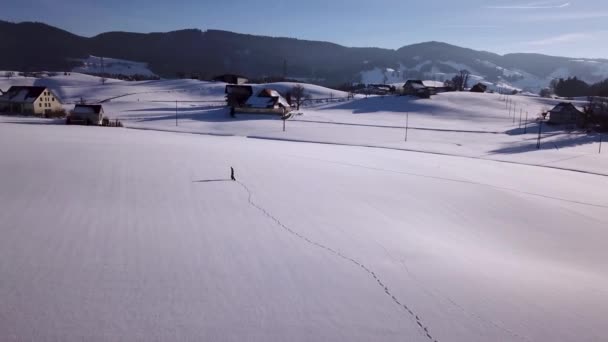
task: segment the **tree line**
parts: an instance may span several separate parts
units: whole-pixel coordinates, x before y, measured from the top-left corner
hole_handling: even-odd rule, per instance
[[[551,92],[560,97],[587,97],[591,96],[608,97],[608,79],[594,84],[589,84],[575,77],[569,77],[566,79],[562,78],[553,80],[550,85],[550,89],[543,89],[541,92],[541,96],[548,96]]]

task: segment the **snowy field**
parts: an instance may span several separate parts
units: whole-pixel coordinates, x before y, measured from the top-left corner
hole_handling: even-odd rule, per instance
[[[219,135],[227,135],[360,146],[369,146],[394,149],[419,151],[570,169],[589,172],[608,174],[608,153],[599,154],[600,136],[563,127],[544,127],[540,152],[536,149],[538,132],[536,120],[540,112],[550,109],[560,101],[526,96],[511,96],[509,100],[515,104],[513,110],[509,110],[499,94],[445,93],[424,100],[405,97],[359,97],[353,101],[346,101],[347,93],[312,85],[304,85],[308,94],[314,99],[335,99],[331,102],[315,100],[308,104],[286,123],[286,132],[282,132],[282,123],[277,117],[241,114],[231,119],[224,101],[225,84],[192,80],[168,80],[133,82],[110,80],[104,86],[96,77],[75,73],[39,79],[17,77],[0,80],[0,88],[5,90],[11,85],[45,85],[51,87],[62,99],[67,110],[73,108],[73,104],[83,99],[90,103],[102,102],[107,116],[120,119],[128,127],[135,128]],[[289,83],[274,83],[265,85],[255,85],[256,91],[267,87],[286,93],[294,84]],[[408,122],[408,141],[404,142],[406,121]],[[0,117],[0,121],[13,121],[22,119]],[[581,108],[583,101],[574,102]],[[179,121],[176,127],[176,107]]]
[[[54,125],[45,120],[4,119],[0,126],[0,320],[0,340],[5,341],[383,341],[604,341],[608,333],[608,248],[608,178],[598,175],[472,158],[373,148],[124,129]],[[230,165],[236,169],[237,182],[226,181]]]
[[[608,177],[608,147],[599,155],[599,136],[563,127],[543,127],[541,150],[536,150],[538,112],[552,108],[558,101],[514,95],[512,112],[498,94],[447,93],[423,100],[406,97],[361,97],[347,101],[345,93],[313,85],[303,86],[314,99],[287,121],[285,133],[278,117],[240,114],[231,119],[224,103],[224,84],[185,80],[128,82],[111,80],[102,85],[98,78],[76,73],[39,79],[18,77],[0,79],[0,90],[15,85],[47,85],[59,95],[68,110],[79,100],[103,103],[107,116],[121,119],[127,129],[67,126],[62,121],[0,115],[0,328],[0,341],[163,340],[261,341],[604,341],[608,333],[604,318],[608,315],[608,248]],[[255,85],[256,90],[268,87],[285,93],[293,83]],[[237,182],[228,181],[230,165],[236,169]]]

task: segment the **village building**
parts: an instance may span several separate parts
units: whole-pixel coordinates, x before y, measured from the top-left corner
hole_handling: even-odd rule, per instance
[[[227,85],[225,89],[226,99],[228,107],[239,107],[244,106],[247,101],[253,94],[253,90],[252,86],[246,85]]]
[[[477,83],[477,84],[473,86],[470,90],[470,92],[480,93],[484,93],[487,91],[488,87],[488,86],[482,83]]]
[[[103,117],[104,113],[103,106],[99,104],[94,105],[90,104],[77,104],[71,112],[66,120],[66,124],[74,124],[97,125],[101,125],[103,121]]]
[[[431,92],[429,88],[425,86],[422,80],[408,80],[405,84],[403,88],[403,94],[405,95],[416,96],[420,98],[430,98]]]
[[[16,114],[43,116],[50,113],[62,111],[63,109],[60,99],[55,95],[53,91],[46,87],[40,86],[13,86],[0,96],[0,112]]]
[[[260,91],[257,96],[252,96],[245,102],[245,107],[250,109],[254,109],[254,112],[265,112],[265,111],[273,113],[285,114],[291,110],[291,107],[287,100],[282,96],[275,90],[266,88]]]
[[[562,102],[557,105],[551,110],[549,112],[549,124],[576,124],[580,125],[583,123],[584,117],[583,113],[575,107],[572,103],[566,102]]]

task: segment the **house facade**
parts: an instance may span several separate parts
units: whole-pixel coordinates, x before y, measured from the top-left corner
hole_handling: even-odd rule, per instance
[[[46,87],[34,86],[13,86],[0,96],[0,112],[15,114],[42,116],[46,114],[63,110],[63,108],[60,100],[53,91]]]

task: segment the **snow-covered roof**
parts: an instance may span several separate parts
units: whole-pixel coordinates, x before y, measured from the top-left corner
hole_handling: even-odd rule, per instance
[[[286,99],[281,96],[276,90],[266,88],[260,91],[257,96],[252,96],[247,100],[246,105],[253,108],[268,108],[272,107],[276,104],[279,104],[287,108],[291,107],[290,106]]]
[[[47,90],[47,87],[35,86],[13,86],[0,98],[13,102],[34,102],[41,94]]]
[[[560,113],[563,111],[570,109],[574,109],[578,111],[578,109],[571,103],[566,102],[562,102],[555,106],[550,112],[555,113]]]
[[[83,114],[96,114],[103,113],[103,109],[102,105],[95,105],[77,104],[74,109],[74,113]]]
[[[445,86],[444,82],[431,80],[425,80],[424,82],[423,80],[423,85],[427,87],[440,88]]]
[[[274,98],[266,97],[251,96],[246,102],[247,107],[258,108],[268,108],[274,106],[275,102],[276,102]]]

